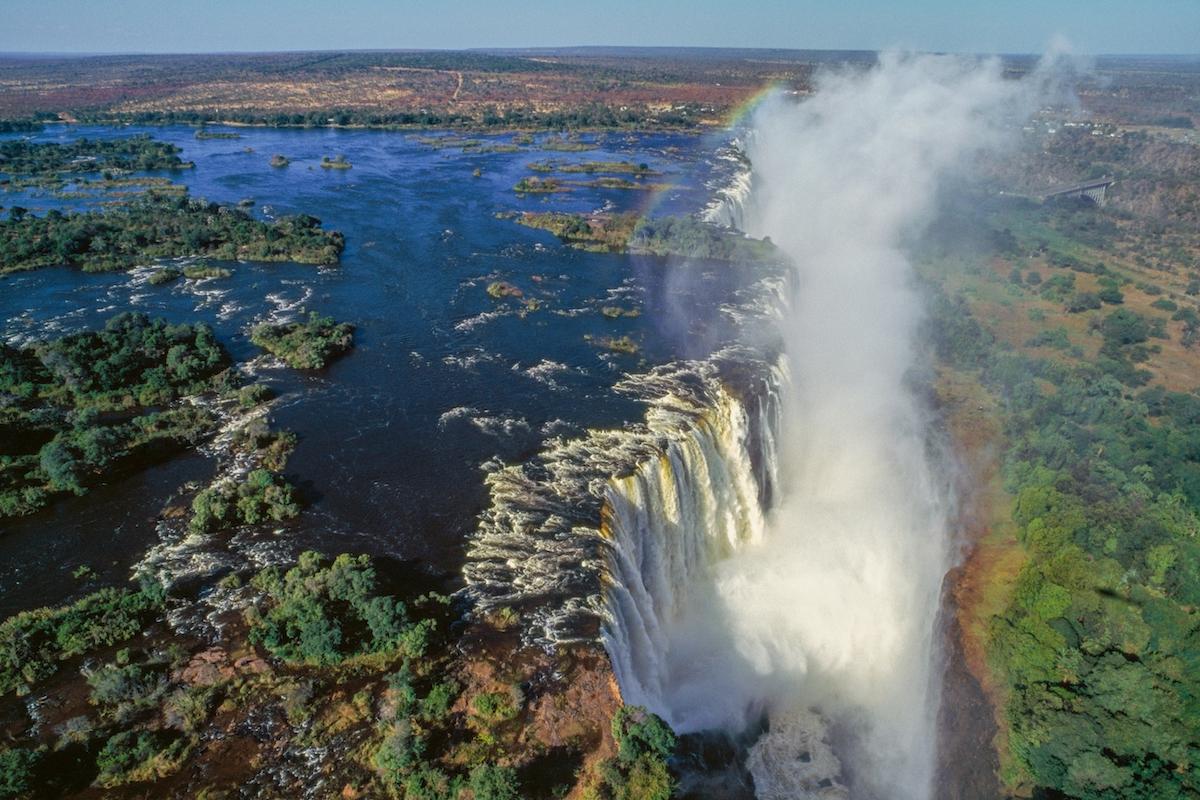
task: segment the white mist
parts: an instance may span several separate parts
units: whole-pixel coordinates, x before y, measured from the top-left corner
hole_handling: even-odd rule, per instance
[[[643,574],[653,564],[656,584],[670,583],[671,602],[635,612],[618,607],[614,643],[642,642],[614,659],[627,701],[647,703],[683,732],[723,727],[737,732],[766,712],[772,729],[752,751],[750,761],[759,798],[843,797],[844,790],[818,781],[841,773],[855,798],[925,800],[932,793],[936,700],[934,627],[941,583],[952,559],[948,470],[932,445],[927,412],[907,380],[918,356],[916,337],[923,310],[903,247],[928,224],[943,179],[1007,138],[1048,87],[1044,70],[1023,81],[1005,79],[998,61],[888,54],[874,68],[825,75],[809,99],[776,96],[757,111],[748,143],[754,186],[740,214],[748,234],[770,237],[796,264],[795,294],[781,326],[791,380],[779,436],[779,495],[762,532],[734,546],[710,547],[711,559],[666,577],[655,545],[638,544]],[[621,584],[642,584],[634,564],[618,569]],[[690,490],[700,496],[712,491],[698,475]]]

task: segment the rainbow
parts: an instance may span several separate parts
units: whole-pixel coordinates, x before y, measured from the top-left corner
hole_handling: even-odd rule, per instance
[[[720,131],[727,131],[740,125],[759,107],[766,98],[774,93],[784,85],[779,82],[770,82],[748,96],[727,113],[720,126]],[[655,210],[668,195],[674,187],[669,184],[644,194],[644,199],[629,210],[635,211],[642,217],[651,216]]]
[[[767,84],[749,96],[729,112],[724,121],[722,127],[727,130],[740,124],[770,95],[785,85],[781,82],[774,81]]]

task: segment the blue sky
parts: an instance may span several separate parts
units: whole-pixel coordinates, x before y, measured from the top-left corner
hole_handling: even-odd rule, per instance
[[[1054,35],[1063,35],[1082,53],[1200,53],[1200,0],[740,0],[599,0],[595,3],[564,0],[342,0],[333,3],[310,0],[0,0],[0,52],[186,52],[380,48],[385,49],[555,46],[602,44],[874,49],[893,46],[922,50],[970,52],[1039,52]]]

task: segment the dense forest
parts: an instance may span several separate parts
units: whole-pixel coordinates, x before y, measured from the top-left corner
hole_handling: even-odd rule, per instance
[[[179,156],[181,149],[172,144],[155,140],[146,135],[98,140],[79,139],[72,143],[66,144],[32,142],[24,139],[13,139],[0,142],[0,172],[9,176],[42,177],[70,174],[167,170],[177,170],[195,167],[192,162],[184,162]]]
[[[1009,787],[1086,800],[1195,797],[1200,790],[1200,616],[1200,400],[1188,375],[1172,375],[1153,368],[1168,344],[1186,352],[1195,344],[1195,308],[1187,272],[1161,271],[1152,280],[1133,263],[1115,269],[1096,258],[1115,254],[1117,227],[1104,228],[1106,211],[1085,207],[999,210],[974,240],[991,243],[983,258],[968,250],[941,252],[926,268],[946,285],[934,295],[932,328],[942,361],[981,384],[994,399],[1004,442],[1000,466],[1004,502],[1010,503],[1019,570],[991,577],[1004,601],[987,623],[986,642],[992,668],[1002,683],[998,698],[1005,726],[1003,777]],[[1188,382],[1187,392],[1164,387],[1164,379]],[[947,272],[947,262],[967,263],[966,272]],[[1014,333],[1015,314],[1028,316]],[[1024,265],[1004,276],[1006,263]]]
[[[124,269],[156,259],[198,256],[227,260],[278,261],[318,264],[336,264],[345,242],[340,232],[322,230],[319,219],[303,214],[285,217],[269,222],[257,220],[244,210],[188,197],[149,193],[112,209],[66,213],[52,210],[38,217],[15,205],[0,226],[0,273],[63,264],[89,271]]]
[[[208,435],[214,422],[212,414],[199,406],[175,403],[181,398],[203,392],[231,391],[230,358],[206,325],[171,325],[139,313],[124,313],[109,320],[103,330],[70,335],[22,349],[0,344],[0,439],[7,443],[0,458],[0,517],[30,513],[45,505],[57,493],[83,494],[96,482],[108,480],[124,469],[159,458]]]

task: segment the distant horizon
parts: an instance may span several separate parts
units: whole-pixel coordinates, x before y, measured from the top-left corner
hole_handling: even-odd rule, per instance
[[[715,45],[622,45],[587,44],[583,45],[552,45],[489,47],[345,47],[163,51],[145,50],[80,51],[26,50],[0,50],[0,58],[28,57],[73,58],[124,56],[133,57],[182,56],[263,55],[317,53],[418,53],[433,52],[456,53],[568,53],[572,51],[708,51],[806,53],[878,53],[894,50],[941,55],[1020,57],[1039,57],[1043,51],[992,51],[944,50],[897,47],[866,48],[838,47],[794,47]],[[1076,52],[1080,56],[1090,58],[1121,57],[1145,57],[1191,59],[1200,60],[1200,50],[1193,52],[1144,51]]]
[[[1200,48],[1200,4],[1193,0],[1030,0],[1010,0],[1003,4],[965,4],[952,0],[848,0],[835,5],[812,0],[751,0],[736,7],[717,0],[610,0],[602,6],[546,0],[453,0],[435,5],[403,0],[263,0],[250,4],[236,0],[179,0],[165,7],[154,0],[113,0],[101,4],[82,0],[42,0],[35,4],[9,3],[0,35],[0,51],[36,55],[171,55],[384,50],[517,50],[592,47],[659,47],[876,51],[890,49],[967,54],[1037,54],[1053,42],[1070,41],[1075,52],[1110,55],[1192,55]]]

